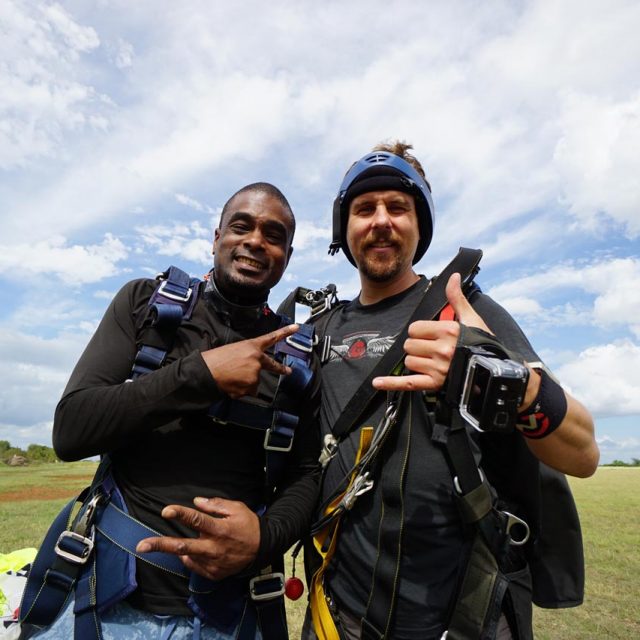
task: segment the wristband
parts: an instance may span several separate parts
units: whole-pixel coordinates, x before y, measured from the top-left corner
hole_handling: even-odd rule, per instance
[[[547,436],[559,427],[567,412],[567,401],[562,387],[544,370],[538,370],[541,377],[540,386],[536,397],[529,407],[519,414],[516,426],[526,438],[539,439]]]

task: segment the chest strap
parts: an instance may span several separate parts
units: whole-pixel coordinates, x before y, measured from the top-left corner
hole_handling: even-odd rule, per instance
[[[207,413],[214,421],[223,424],[229,423],[244,427],[265,431],[264,441],[267,497],[283,478],[286,465],[287,455],[292,449],[296,429],[299,422],[300,402],[313,379],[313,372],[310,366],[313,349],[314,329],[312,325],[301,325],[298,332],[275,345],[274,356],[292,369],[289,376],[280,376],[274,398],[270,405],[258,404],[248,398],[233,399],[226,397],[212,404]]]

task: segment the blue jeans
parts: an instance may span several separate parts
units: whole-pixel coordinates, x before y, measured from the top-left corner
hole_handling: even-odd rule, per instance
[[[105,640],[233,640],[236,634],[228,635],[220,632],[193,617],[169,615],[162,616],[135,609],[125,602],[121,602],[100,616],[102,633]],[[52,640],[72,640],[74,627],[73,600],[71,597],[52,625],[29,636],[29,638]],[[257,629],[255,639],[261,640],[261,633]]]

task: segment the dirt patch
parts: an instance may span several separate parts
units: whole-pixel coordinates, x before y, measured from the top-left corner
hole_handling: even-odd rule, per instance
[[[20,490],[4,492],[0,492],[0,503],[5,502],[27,501],[40,500],[51,500],[65,498],[72,498],[80,492],[77,488],[60,487],[56,488],[48,487],[27,487]]]
[[[53,479],[57,479],[65,481],[71,481],[75,482],[76,480],[81,481],[79,480],[86,481],[88,485],[94,477],[94,474],[79,474],[75,475],[71,474],[63,474],[59,475],[47,475],[47,477]]]

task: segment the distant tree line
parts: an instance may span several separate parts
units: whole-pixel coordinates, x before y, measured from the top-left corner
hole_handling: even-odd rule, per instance
[[[640,459],[636,458],[632,458],[631,463],[618,460],[615,460],[611,463],[602,465],[602,466],[621,467],[640,467]]]
[[[0,440],[0,462],[6,463],[16,455],[24,458],[29,462],[60,462],[52,447],[43,445],[33,444],[28,445],[26,450],[11,445],[9,441],[5,440]]]

